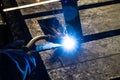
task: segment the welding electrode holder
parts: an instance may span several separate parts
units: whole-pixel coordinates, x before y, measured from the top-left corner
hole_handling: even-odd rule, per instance
[[[60,40],[62,40],[62,36],[52,36],[52,35],[40,35],[40,36],[37,36],[35,37],[29,41],[28,44],[24,47],[24,51],[26,51],[27,54],[29,55],[31,55],[31,48],[36,42],[40,40],[46,40],[47,42],[52,42],[54,44],[54,43],[60,43]],[[33,53],[35,50],[33,50]],[[55,48],[55,46],[53,46]],[[57,45],[56,47],[58,47]],[[50,49],[50,47],[48,47]],[[43,49],[42,51],[44,51]],[[46,49],[46,50],[48,50]],[[44,43],[43,43],[44,44]],[[42,44],[41,44],[42,45]],[[52,48],[52,47],[51,47]]]
[[[55,43],[59,43],[62,38],[62,36],[58,36],[46,35],[39,35],[41,36],[37,36],[30,40],[26,46],[26,47],[30,49],[34,44],[36,42],[40,40],[44,40],[43,39],[49,42]]]

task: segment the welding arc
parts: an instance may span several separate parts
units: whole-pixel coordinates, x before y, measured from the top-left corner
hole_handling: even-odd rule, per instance
[[[61,0],[47,0],[49,1],[45,1],[37,3],[30,4],[21,6],[9,8],[3,9],[4,12],[12,11],[20,9],[29,8],[30,7],[37,6],[50,3],[57,2]]]

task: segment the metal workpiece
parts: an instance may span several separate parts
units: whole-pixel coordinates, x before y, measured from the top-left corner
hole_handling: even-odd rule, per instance
[[[78,1],[80,0],[60,0],[61,2],[66,3],[71,2],[69,3]]]
[[[78,37],[81,39],[83,38],[82,30],[81,25],[80,16],[78,8],[78,4],[77,1],[79,0],[61,0],[63,13],[65,20],[66,27],[68,34],[73,36]]]

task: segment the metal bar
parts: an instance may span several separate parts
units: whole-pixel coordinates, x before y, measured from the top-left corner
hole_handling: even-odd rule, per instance
[[[77,4],[78,0],[68,0],[64,1],[66,0],[61,0],[62,6],[64,8],[62,8],[65,21],[67,31],[68,35],[73,36],[77,38],[79,38],[79,40],[82,40],[83,38],[82,30],[81,25],[80,16],[78,8],[78,2]]]
[[[35,6],[37,6],[50,3],[55,2],[61,1],[59,0],[47,0],[49,1],[45,1],[37,3],[30,4],[26,5],[20,6],[9,8],[3,9],[4,12],[12,11],[15,10],[27,8]]]

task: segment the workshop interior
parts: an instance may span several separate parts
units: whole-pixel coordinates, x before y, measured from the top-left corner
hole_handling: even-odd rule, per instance
[[[41,58],[40,61],[42,63],[37,62],[41,65],[40,69],[43,74],[38,72],[43,78],[38,79],[45,80],[120,80],[120,38],[120,0],[0,0],[0,50],[7,48],[10,44],[10,49],[20,49],[29,50],[34,52],[38,52]],[[36,76],[36,72],[33,72],[30,80],[37,80],[33,77]],[[31,53],[27,52],[27,55],[31,55]],[[20,44],[17,43],[20,42]]]

